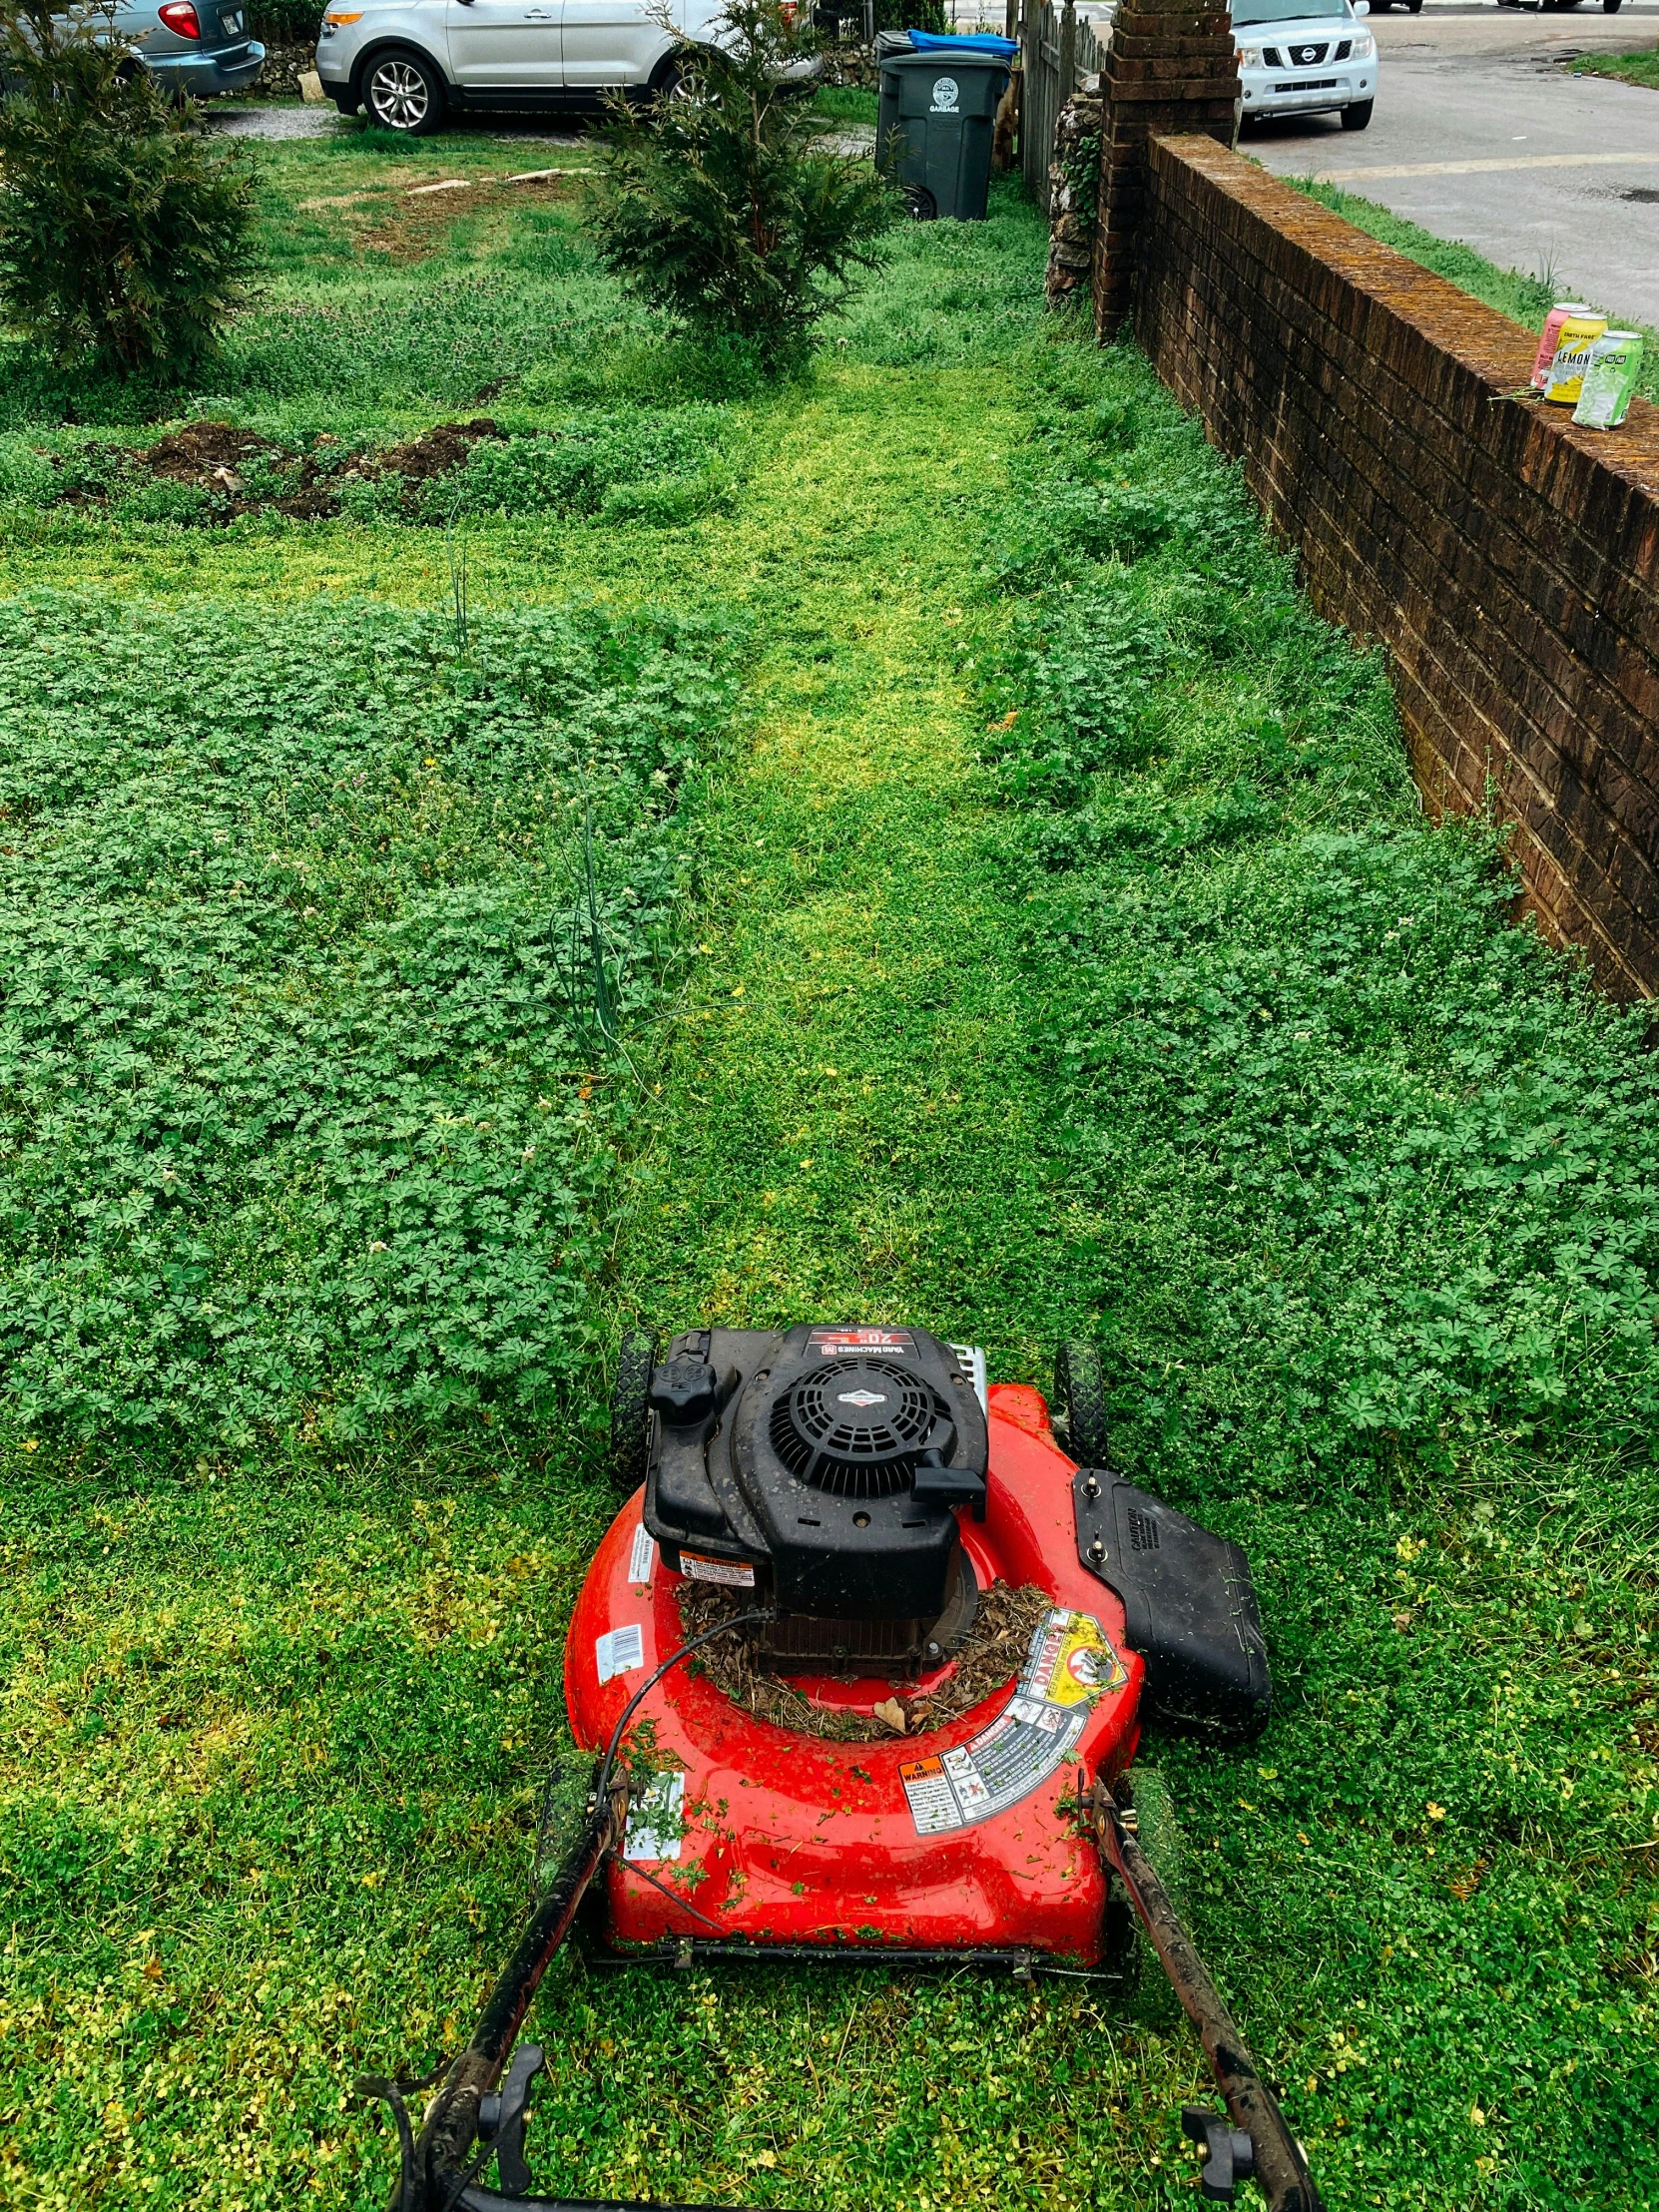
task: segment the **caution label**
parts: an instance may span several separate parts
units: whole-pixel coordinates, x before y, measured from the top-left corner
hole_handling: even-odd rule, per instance
[[[650,1583],[656,1559],[656,1543],[642,1522],[635,1530],[630,1556],[628,1580],[633,1585],[645,1585]]]
[[[680,1860],[684,1831],[683,1809],[686,1777],[680,1770],[656,1773],[630,1807],[622,1856],[629,1862]]]
[[[1127,1681],[1127,1669],[1094,1617],[1057,1608],[1050,1611],[1034,1630],[1025,1668],[1005,1709],[970,1741],[937,1756],[901,1763],[900,1775],[917,1835],[935,1835],[977,1824],[1020,1803],[1055,1773],[1079,1741],[1095,1701]]]
[[[725,1560],[682,1549],[680,1555],[681,1571],[686,1577],[709,1583],[734,1587],[753,1588],[756,1584],[756,1571],[752,1564]]]

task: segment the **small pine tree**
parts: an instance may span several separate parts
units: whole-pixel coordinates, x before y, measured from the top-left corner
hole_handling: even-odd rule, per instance
[[[602,140],[593,209],[601,259],[635,291],[704,337],[746,337],[771,366],[781,365],[806,347],[813,325],[848,293],[854,272],[875,267],[896,202],[869,166],[818,150],[824,127],[784,82],[785,70],[809,49],[777,0],[729,0],[710,45],[685,58],[678,90],[648,106],[616,110]]]
[[[253,259],[254,181],[246,163],[210,149],[192,106],[174,104],[112,32],[79,12],[67,22],[49,0],[0,0],[0,61],[6,93],[0,104],[0,308],[16,329],[44,341],[61,363],[92,354],[100,364],[127,373],[143,368],[177,372],[210,351],[245,289]]]

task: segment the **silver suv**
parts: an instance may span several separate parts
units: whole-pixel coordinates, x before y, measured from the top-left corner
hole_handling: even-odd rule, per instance
[[[265,47],[247,35],[251,0],[119,0],[99,13],[108,15],[108,38],[131,47],[142,66],[169,90],[201,99],[244,90],[258,78],[265,62]]]
[[[676,0],[669,14],[658,0],[366,0],[362,7],[330,6],[322,21],[315,65],[325,93],[346,116],[365,110],[372,123],[415,137],[436,132],[452,112],[596,106],[607,93],[663,96],[674,92],[688,46],[719,41],[724,0]],[[792,65],[786,79],[811,78],[822,66],[816,58]]]

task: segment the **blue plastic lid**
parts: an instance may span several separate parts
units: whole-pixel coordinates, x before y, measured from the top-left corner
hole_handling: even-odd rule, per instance
[[[919,51],[940,51],[981,52],[1006,61],[1020,52],[1018,43],[996,34],[988,33],[945,35],[913,29],[907,33],[912,46]]]

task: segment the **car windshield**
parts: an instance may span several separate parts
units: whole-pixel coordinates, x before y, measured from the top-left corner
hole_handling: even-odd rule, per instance
[[[1266,23],[1310,19],[1353,19],[1349,0],[1233,0],[1232,19],[1235,29]]]

